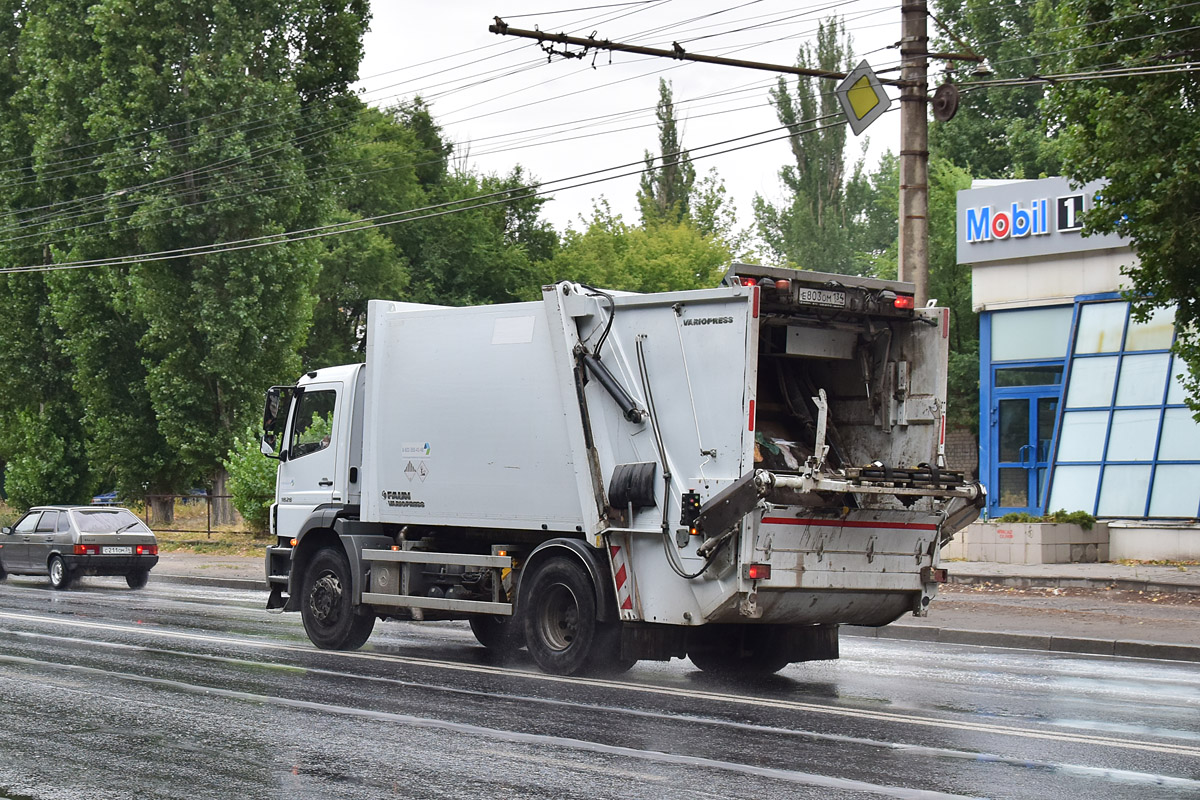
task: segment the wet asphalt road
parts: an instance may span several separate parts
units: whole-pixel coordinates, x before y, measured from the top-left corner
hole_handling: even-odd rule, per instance
[[[267,615],[262,594],[154,583],[134,593],[119,579],[88,578],[69,592],[53,592],[40,579],[10,578],[0,585],[0,798],[469,798],[864,798],[870,797],[1119,798],[1200,798],[1200,669],[1197,665],[842,637],[842,660],[791,666],[769,680],[752,683],[713,679],[685,661],[640,664],[616,680],[543,676],[525,658],[505,665],[492,660],[462,623],[381,623],[362,652],[319,652],[306,641],[297,615]]]

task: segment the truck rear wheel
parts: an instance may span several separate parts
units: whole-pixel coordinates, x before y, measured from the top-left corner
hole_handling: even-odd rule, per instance
[[[306,634],[318,648],[332,650],[353,650],[362,646],[369,638],[375,622],[374,616],[358,614],[352,604],[350,565],[343,552],[332,548],[324,548],[315,555],[305,572],[301,602],[301,614]]]
[[[571,558],[553,557],[541,564],[529,579],[529,586],[521,592],[526,605],[524,627],[527,647],[537,665],[550,674],[571,675],[587,672],[602,672],[616,666],[618,638],[616,624],[602,624],[597,618],[595,587],[583,567]]]
[[[479,643],[489,650],[504,654],[514,652],[519,649],[522,643],[522,627],[516,617],[495,615],[478,615],[470,618],[469,622],[472,632]]]

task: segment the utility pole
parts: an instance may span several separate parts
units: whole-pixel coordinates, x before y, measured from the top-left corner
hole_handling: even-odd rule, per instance
[[[926,0],[906,0],[902,7],[901,70],[901,122],[899,207],[900,219],[898,278],[915,284],[915,302],[918,307],[924,306],[929,299],[928,154],[927,84],[928,74],[928,40],[927,25],[928,13]]]

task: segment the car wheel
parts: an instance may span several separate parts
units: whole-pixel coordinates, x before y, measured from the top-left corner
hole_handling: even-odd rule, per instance
[[[139,570],[134,572],[128,573],[125,577],[129,588],[134,589],[141,589],[147,585],[149,572],[148,570]]]
[[[375,622],[374,615],[358,614],[352,604],[351,575],[348,559],[340,549],[324,548],[315,555],[305,572],[301,602],[301,616],[307,636],[318,648],[332,650],[353,650],[362,646],[369,638]]]
[[[602,623],[598,620],[594,586],[586,571],[579,563],[570,558],[554,557],[542,563],[531,577],[528,589],[521,592],[526,606],[523,611],[526,643],[530,653],[540,668],[551,674],[572,675],[583,673],[608,673],[629,669],[633,662],[619,660],[619,626],[615,623]]]
[[[60,590],[67,589],[73,581],[73,575],[62,558],[58,555],[54,555],[49,559],[48,568],[49,581],[52,588]]]

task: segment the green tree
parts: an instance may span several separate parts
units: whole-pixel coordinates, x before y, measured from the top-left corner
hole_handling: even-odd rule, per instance
[[[683,147],[676,120],[671,85],[660,77],[658,102],[656,106],[659,140],[659,153],[657,157],[647,150],[645,154],[646,171],[642,175],[637,197],[643,226],[665,222],[678,223],[690,216],[690,205],[695,179],[695,170],[688,153]]]
[[[930,231],[930,297],[938,299],[938,305],[949,308],[951,313],[947,419],[951,426],[977,431],[979,417],[979,359],[978,316],[972,308],[971,266],[958,263],[956,231],[957,192],[971,187],[972,177],[967,171],[945,159],[935,158],[930,165],[930,194],[929,209]]]
[[[63,335],[50,310],[48,285],[41,274],[0,275],[0,407],[0,461],[5,462],[5,488],[13,505],[22,508],[38,503],[83,501],[92,491],[92,477],[86,460],[81,405],[70,379],[70,363],[60,343]],[[28,123],[22,95],[30,62],[23,46],[29,35],[30,13],[25,2],[6,0],[0,3],[0,153],[4,154],[0,181],[0,268],[11,268],[50,262],[51,255],[44,243],[24,236],[25,217],[31,213],[44,214],[47,198],[33,155],[37,140]],[[66,38],[60,43],[62,56],[69,58],[79,44]],[[69,31],[70,15],[55,21]],[[73,97],[73,87],[66,86],[60,87],[64,97]],[[21,213],[26,208],[40,211]]]
[[[537,183],[519,166],[505,176],[482,174],[452,162],[453,149],[420,99],[393,110],[394,123],[416,137],[411,156],[415,161],[420,192],[409,205],[394,206],[387,211],[429,208],[412,219],[384,229],[407,261],[410,280],[407,300],[446,305],[510,302],[522,298],[534,282],[534,262],[552,257],[559,240],[552,226],[539,217],[547,198],[536,194]]]
[[[1177,303],[1178,350],[1191,369],[1189,389],[1194,398],[1200,391],[1196,376],[1200,376],[1200,291],[1200,136],[1195,113],[1200,100],[1200,82],[1189,64],[1200,45],[1200,7],[1161,0],[1102,2],[1095,0],[1063,0],[1053,6],[1054,71],[1101,73],[1092,79],[1054,85],[1045,108],[1062,128],[1063,156],[1066,174],[1080,183],[1106,178],[1108,182],[1085,219],[1085,231],[1121,233],[1128,236],[1139,262],[1127,268],[1136,310],[1143,317],[1156,307]],[[1104,72],[1133,67],[1147,73],[1125,77],[1103,76]]]
[[[845,274],[865,274],[878,268],[897,232],[879,228],[874,218],[888,209],[887,201],[873,202],[878,183],[888,181],[882,172],[875,184],[866,173],[861,158],[846,176],[846,130],[838,102],[829,83],[812,78],[798,78],[792,93],[782,77],[770,94],[780,122],[790,129],[789,143],[794,161],[779,172],[785,191],[784,201],[777,206],[756,195],[753,208],[758,233],[776,261],[804,269]],[[799,66],[834,71],[848,71],[853,56],[851,42],[836,18],[820,24],[816,46],[803,45],[797,61]]]
[[[642,292],[653,292],[712,287],[720,281],[731,258],[729,248],[717,238],[704,235],[687,219],[677,223],[664,222],[649,226],[631,226],[614,214],[606,201],[602,199],[595,205],[591,220],[585,220],[586,228],[579,232],[570,227],[563,236],[563,248],[553,258],[541,265],[543,276],[538,285],[563,280],[576,281],[603,288]]]
[[[18,38],[23,82],[14,97],[32,140],[32,169],[50,202],[79,210],[51,217],[42,246],[54,261],[204,246],[314,226],[323,220],[329,205],[313,179],[326,162],[333,134],[359,107],[346,91],[356,74],[366,16],[365,1],[328,3],[311,0],[187,0],[166,4],[143,0],[47,0],[28,14]],[[122,375],[145,391],[117,404],[89,391],[90,427],[128,437],[134,408],[143,398],[144,430],[156,430],[174,460],[167,473],[204,475],[221,495],[226,474],[221,459],[266,385],[299,370],[297,352],[309,325],[322,246],[310,242],[141,262],[120,279],[129,291],[114,294],[94,319],[116,324],[123,342],[133,340],[143,374],[126,364]],[[104,378],[104,348],[82,345],[83,327],[66,335],[82,386],[94,386]],[[84,143],[88,167],[73,181],[54,171],[55,159]],[[69,299],[83,287],[60,285],[58,319],[76,318]],[[118,406],[118,421],[100,419]]]
[[[930,122],[930,152],[964,168],[979,178],[1031,178],[1060,174],[1061,165],[1056,136],[1057,128],[1038,108],[1046,90],[1040,85],[972,88],[972,84],[987,80],[1023,78],[1043,71],[1045,52],[1055,49],[1041,32],[1048,27],[1044,2],[997,3],[990,0],[935,0],[932,7],[940,23],[933,48],[943,51],[961,51],[965,48],[986,58],[986,68],[992,74],[978,75],[979,65],[972,62],[951,62],[950,76],[961,88],[960,103],[956,116],[948,122]]]

